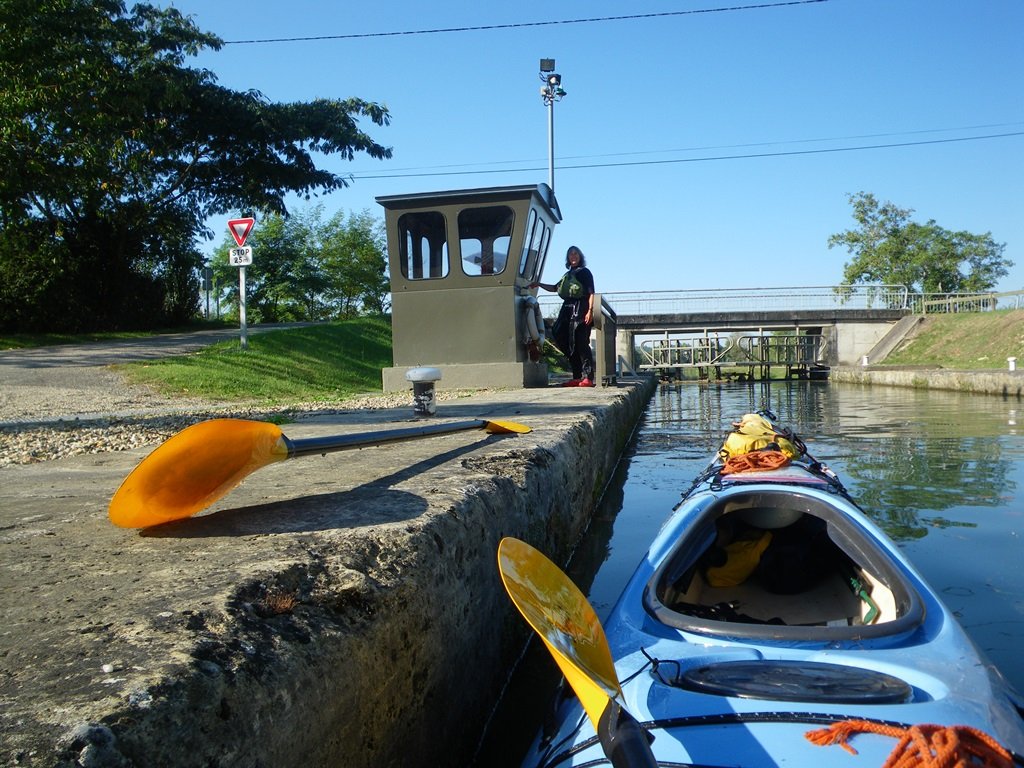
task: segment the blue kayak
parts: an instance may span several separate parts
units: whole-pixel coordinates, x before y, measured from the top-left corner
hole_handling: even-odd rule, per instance
[[[855,504],[833,472],[803,455],[777,468],[723,474],[723,460],[717,459],[697,478],[661,529],[609,616],[604,628],[621,691],[621,705],[640,725],[659,766],[840,766],[880,768],[901,750],[937,749],[953,740],[980,765],[1024,765],[1024,701],[981,654],[942,602],[895,545]],[[530,767],[609,765],[595,728],[571,689],[564,688],[550,722],[524,761]]]

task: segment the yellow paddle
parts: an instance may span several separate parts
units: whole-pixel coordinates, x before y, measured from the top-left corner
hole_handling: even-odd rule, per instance
[[[605,633],[594,610],[580,590],[554,563],[532,546],[515,538],[505,537],[498,546],[498,563],[502,581],[513,603],[544,643],[579,699],[601,741],[603,749],[615,768],[655,768],[657,763],[650,748],[650,737],[618,702],[622,695]]]
[[[109,503],[110,521],[121,527],[141,528],[187,518],[208,507],[240,483],[246,476],[267,465],[290,458],[365,447],[480,428],[490,433],[528,433],[529,427],[512,421],[479,419],[459,422],[422,424],[414,427],[346,435],[289,440],[277,425],[266,422],[232,419],[214,419],[191,426],[174,435],[155,449],[125,479]]]

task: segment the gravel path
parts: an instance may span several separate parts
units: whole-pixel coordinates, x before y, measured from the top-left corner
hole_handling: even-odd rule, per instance
[[[123,377],[108,366],[114,363],[182,353],[219,339],[217,333],[183,334],[151,340],[5,351],[0,352],[0,467],[15,464],[27,464],[68,456],[130,449],[159,442],[192,423],[213,417],[265,418],[272,415],[294,418],[308,414],[411,405],[410,393],[373,395],[332,403],[299,404],[276,408],[247,404],[214,402],[197,399],[168,398],[146,387],[128,384]],[[438,392],[438,399],[455,398],[459,394]]]
[[[6,389],[0,397],[0,466],[32,463],[81,454],[92,454],[130,449],[160,442],[189,425],[208,418],[244,418],[265,419],[272,416],[293,420],[309,415],[374,408],[393,408],[412,404],[408,393],[366,396],[334,403],[311,403],[269,408],[257,405],[212,403],[196,400],[173,401],[143,389],[125,384],[117,374],[100,369],[83,369],[77,372],[84,379],[107,382],[104,389],[37,387],[20,387],[13,393]],[[438,393],[438,400],[446,399],[444,393]]]

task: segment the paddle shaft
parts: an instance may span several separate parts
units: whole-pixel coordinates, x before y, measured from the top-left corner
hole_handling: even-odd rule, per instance
[[[598,736],[603,750],[614,768],[658,768],[658,763],[651,749],[652,736],[614,699],[610,699],[600,719],[598,727]]]
[[[376,446],[388,443],[423,438],[486,427],[490,422],[482,418],[458,422],[425,424],[406,428],[345,435],[293,439],[282,436],[288,450],[288,458],[292,458]]]

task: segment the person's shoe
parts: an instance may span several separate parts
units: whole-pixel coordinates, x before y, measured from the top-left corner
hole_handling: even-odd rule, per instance
[[[581,380],[577,379],[572,379],[565,382],[560,386],[565,387],[577,387],[581,385]]]
[[[596,387],[595,383],[589,378],[585,378],[579,381],[578,386],[583,387]]]

